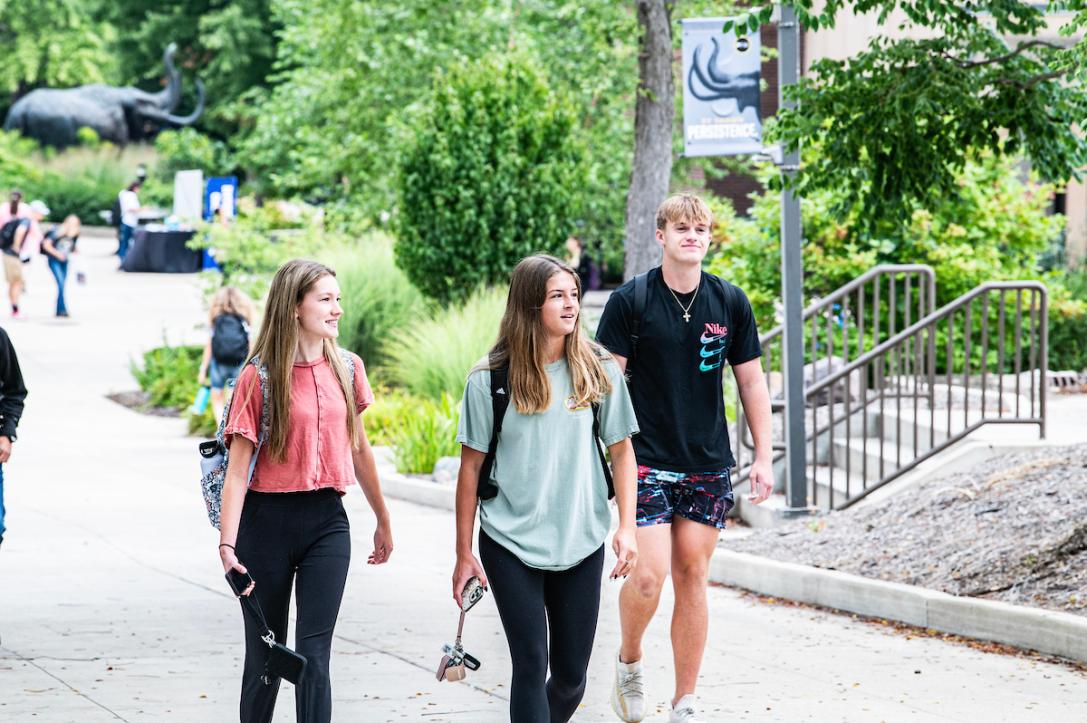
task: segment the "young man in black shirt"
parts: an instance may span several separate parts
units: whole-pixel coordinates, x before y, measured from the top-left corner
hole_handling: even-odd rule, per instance
[[[17,426],[24,408],[24,401],[27,394],[14,348],[6,332],[0,328],[0,543],[2,543],[4,530],[3,473],[3,464],[9,460]]]
[[[706,593],[709,563],[726,516],[734,501],[728,470],[736,464],[730,449],[722,387],[725,361],[731,366],[757,450],[750,477],[752,503],[765,501],[772,492],[770,399],[760,363],[761,349],[750,303],[742,290],[700,269],[710,241],[711,211],[701,199],[687,194],[668,198],[658,210],[656,238],[663,250],[663,264],[617,289],[609,299],[598,327],[597,340],[611,351],[628,374],[631,395],[641,432],[632,439],[639,468],[637,524],[640,561],[620,592],[622,637],[611,707],[623,721],[642,721],[645,715],[645,693],[641,675],[642,637],[656,610],[665,577],[671,572],[676,599],[671,628],[676,680],[671,723],[697,722],[693,696],[707,636],[708,610]]]

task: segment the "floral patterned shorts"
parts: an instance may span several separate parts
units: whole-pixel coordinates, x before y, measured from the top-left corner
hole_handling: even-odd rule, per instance
[[[639,528],[660,524],[670,524],[675,515],[720,529],[725,528],[725,517],[734,505],[734,497],[728,469],[713,473],[686,473],[672,472],[638,465],[638,487],[636,523]]]

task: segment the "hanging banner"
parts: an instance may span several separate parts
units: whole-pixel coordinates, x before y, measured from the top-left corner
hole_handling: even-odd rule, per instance
[[[758,33],[737,37],[734,32],[724,33],[722,27],[727,18],[682,19],[683,38],[682,49],[684,96],[684,156],[709,156],[751,154],[762,152],[760,108],[760,41]]]

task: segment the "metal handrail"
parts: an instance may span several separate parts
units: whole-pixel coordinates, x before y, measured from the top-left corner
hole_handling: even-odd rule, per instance
[[[923,316],[935,310],[935,273],[932,267],[924,264],[884,264],[873,268],[806,307],[802,314],[804,322],[812,321],[812,328],[809,340],[813,365],[817,361],[820,330],[818,320],[820,316],[827,316],[828,322],[822,333],[828,340],[826,360],[829,368],[833,354],[833,331],[829,313],[837,305],[844,310],[843,315],[856,313],[857,349],[865,343],[865,316],[866,304],[870,304],[872,316],[870,331],[877,342],[882,332],[892,335],[895,333],[897,313],[901,313],[908,324],[911,319],[913,301],[910,291],[914,285],[909,281],[916,275],[916,297],[918,316]],[[737,413],[736,444],[738,475],[736,480],[741,481],[746,477],[747,467],[744,463],[744,453],[755,450],[743,416]],[[778,343],[784,327],[778,326],[760,335],[766,363],[764,373],[769,385],[775,355],[772,344]],[[898,288],[903,292],[901,307],[896,306],[898,298],[895,281],[900,275],[905,277]],[[775,462],[783,456],[784,445],[776,442],[773,446]],[[881,282],[884,277],[890,277],[886,287],[886,297],[881,296]],[[847,333],[844,342],[844,352],[848,361],[850,341]],[[782,402],[774,402],[774,412],[782,411]],[[873,286],[870,298],[866,291],[869,284]],[[888,317],[883,316],[883,305],[887,306]],[[850,307],[850,299],[855,299],[854,307]]]
[[[840,370],[814,384],[805,390],[805,398],[809,397],[825,389],[832,384],[839,381],[912,335],[957,311],[983,294],[993,290],[1021,290],[1032,289],[1040,292],[1044,300],[1047,296],[1047,288],[1040,282],[1035,281],[1005,282],[986,282],[954,300],[885,341],[881,343]]]
[[[923,264],[883,264],[875,267],[827,295],[810,304],[802,311],[802,317],[805,321],[830,308],[877,277],[909,273],[914,273],[927,277],[929,294],[927,298],[931,300],[934,307],[935,291],[935,272],[931,266]],[[760,343],[765,344],[783,333],[783,325],[780,325],[760,335]]]
[[[1041,437],[1045,438],[1048,325],[1048,297],[1045,285],[1036,281],[987,282],[933,312],[806,389],[805,398],[810,402],[828,393],[827,422],[820,428],[816,420],[816,405],[812,405],[812,430],[807,440],[812,443],[812,505],[817,504],[817,441],[825,437],[829,440],[828,507],[844,509],[987,424],[1037,423]],[[885,410],[888,358],[897,354],[890,363],[894,368],[895,435],[893,468],[886,471],[886,428],[880,431],[878,479],[869,485],[867,416],[869,407],[880,403],[880,424],[886,424]],[[947,392],[947,428],[941,442],[937,445],[935,393],[936,367],[936,331],[941,322],[947,322],[945,369]],[[846,388],[844,399],[845,453],[845,501],[835,505],[834,435],[836,430],[834,392],[843,382]],[[1015,292],[1014,344],[1015,414],[1007,418],[1004,414],[1004,374],[1006,363],[1007,292]],[[990,320],[989,299],[992,292],[1000,292],[996,344],[998,385],[996,417],[990,417],[986,383],[990,360]],[[954,323],[956,313],[964,317],[961,351],[963,355],[963,390],[962,429],[954,431],[953,384],[955,360]],[[980,317],[980,416],[971,422],[971,377],[974,334],[973,309],[979,298],[982,306]],[[1030,292],[1030,343],[1027,352],[1031,379],[1029,413],[1021,414],[1021,376],[1023,357],[1023,293]],[[862,415],[861,491],[851,495],[852,418]],[[906,383],[906,398],[913,403],[913,435],[912,456],[903,463],[902,407],[904,379]],[[929,414],[928,449],[921,451],[919,401],[924,398]],[[859,408],[852,409],[851,379],[860,376],[862,395]],[[868,399],[869,379],[879,392]],[[923,391],[919,381],[923,376],[925,383]]]

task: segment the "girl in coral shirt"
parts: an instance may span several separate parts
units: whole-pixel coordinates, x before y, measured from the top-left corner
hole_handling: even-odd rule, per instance
[[[298,602],[295,650],[307,658],[306,670],[296,688],[296,720],[315,723],[331,721],[330,646],[350,562],[350,529],[340,497],[357,481],[378,521],[369,564],[386,563],[393,549],[388,512],[380,488],[375,461],[359,414],[374,401],[361,359],[335,345],[342,311],[335,271],[314,261],[292,260],[278,270],[272,282],[259,336],[237,383],[223,436],[229,448],[229,463],[222,496],[220,555],[224,569],[250,573],[255,583],[245,593],[255,595],[278,642],[285,642],[291,591],[295,588]],[[246,651],[240,705],[242,723],[271,721],[279,683],[262,681],[268,648],[256,623],[245,614]],[[258,458],[247,488],[246,478],[255,451]]]

